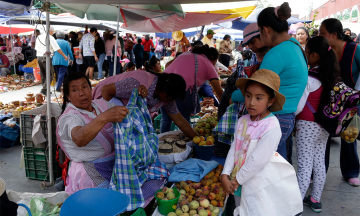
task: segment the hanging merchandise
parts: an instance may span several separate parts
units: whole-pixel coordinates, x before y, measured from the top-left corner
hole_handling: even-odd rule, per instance
[[[149,190],[155,190],[151,193],[152,195],[161,187],[147,184],[153,180],[159,180],[164,181],[168,178],[170,174],[166,168],[165,164],[159,160],[158,155],[159,141],[156,133],[152,125],[151,117],[146,104],[146,99],[138,96],[138,90],[134,89],[127,106],[129,110],[129,114],[125,117],[121,123],[114,123],[115,147],[115,164],[110,184],[110,189],[118,191],[125,194],[130,197],[130,203],[126,210],[129,211],[145,206],[145,200]]]

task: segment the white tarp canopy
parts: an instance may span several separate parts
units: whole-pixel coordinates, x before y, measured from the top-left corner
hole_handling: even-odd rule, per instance
[[[101,3],[102,4],[144,4],[142,5],[149,4],[182,4],[203,3],[219,3],[219,0],[102,0]],[[84,0],[49,0],[49,2],[54,3],[84,3]],[[85,4],[99,4],[99,0],[87,0]],[[233,2],[246,1],[248,0],[226,0],[226,2]]]

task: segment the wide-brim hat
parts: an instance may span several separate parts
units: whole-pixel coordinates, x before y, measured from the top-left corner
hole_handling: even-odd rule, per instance
[[[260,33],[257,23],[252,23],[245,27],[245,28],[243,32],[244,38],[242,45],[244,47],[255,37],[260,35]]]
[[[185,34],[181,31],[175,31],[172,33],[172,37],[175,41],[179,41],[182,40],[182,39],[184,35]]]
[[[279,92],[280,84],[280,78],[277,74],[272,71],[265,69],[260,69],[253,74],[251,78],[240,78],[236,81],[236,85],[241,91],[245,98],[245,89],[249,81],[254,81],[262,84],[274,90],[275,94],[275,102],[269,107],[271,112],[275,112],[279,111],[283,109],[283,106],[286,100],[285,96]]]
[[[4,180],[0,177],[0,196],[5,192],[6,188],[6,184]]]

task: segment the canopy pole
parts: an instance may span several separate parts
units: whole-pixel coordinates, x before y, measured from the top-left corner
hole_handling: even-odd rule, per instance
[[[9,23],[10,29],[10,40],[11,48],[13,55],[13,61],[14,73],[16,74],[15,58],[15,54],[13,46],[12,38],[11,27],[11,19]]]
[[[120,11],[120,3],[118,6],[117,26],[116,35],[115,50],[114,63],[113,76],[116,75],[117,67],[117,55],[118,43],[119,27]]]
[[[53,170],[53,156],[52,151],[53,153],[52,138],[52,134],[51,113],[51,93],[50,89],[51,85],[51,79],[50,72],[51,74],[50,67],[51,67],[50,62],[51,61],[50,56],[50,25],[49,15],[50,5],[49,0],[47,0],[45,4],[48,4],[46,8],[46,61],[46,85],[47,89],[46,98],[47,104],[46,102],[47,108],[47,121],[48,137],[49,159],[48,164],[49,168],[50,184],[52,185],[54,181]]]

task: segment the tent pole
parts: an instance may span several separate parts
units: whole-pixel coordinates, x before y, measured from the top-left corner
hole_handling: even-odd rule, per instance
[[[50,56],[50,26],[49,13],[50,7],[46,7],[46,59],[46,85],[47,89],[46,93],[47,117],[48,141],[49,155],[48,159],[49,158],[48,164],[49,168],[50,184],[52,185],[54,181],[53,170],[53,154],[52,137],[51,110],[51,93],[50,89],[51,83],[50,77],[51,79],[50,72],[51,74],[50,67],[51,67],[50,62],[51,61]],[[45,4],[50,4],[47,0]]]
[[[117,61],[117,55],[118,43],[119,27],[120,10],[120,3],[118,6],[117,26],[116,35],[115,49],[114,62],[113,76],[114,75],[116,75],[117,63],[118,59]],[[120,57],[121,59],[121,56]]]
[[[15,54],[13,46],[12,38],[11,27],[11,19],[9,23],[10,29],[10,40],[11,48],[13,55],[13,61],[14,73],[16,74],[15,58]]]

